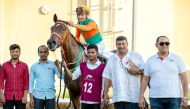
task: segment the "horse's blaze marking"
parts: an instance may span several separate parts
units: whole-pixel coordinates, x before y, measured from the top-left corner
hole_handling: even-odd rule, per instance
[[[57,27],[61,25],[62,24],[57,23],[55,26]]]

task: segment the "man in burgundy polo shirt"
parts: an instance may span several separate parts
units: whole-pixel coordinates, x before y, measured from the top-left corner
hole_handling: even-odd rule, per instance
[[[10,49],[10,51],[11,59],[8,61],[2,64],[2,66],[0,72],[0,102],[4,103],[3,104],[3,109],[13,109],[14,105],[16,108],[17,109],[25,109],[25,108],[27,101],[27,95],[29,84],[29,72],[27,64],[19,60],[20,53],[20,46],[16,44],[12,44],[9,49]]]

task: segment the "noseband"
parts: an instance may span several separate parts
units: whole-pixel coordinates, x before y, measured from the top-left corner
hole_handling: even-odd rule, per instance
[[[51,33],[51,37],[55,36],[59,38],[60,42],[60,45],[62,45],[64,43],[66,36],[67,31],[68,33],[67,25],[63,22],[59,22],[61,21],[55,23],[58,24],[63,25],[67,28],[64,29],[66,29],[63,35],[62,36],[57,33],[58,32],[53,32]],[[84,51],[85,50],[82,50],[77,58],[77,60],[75,62],[69,63],[66,58],[65,53],[65,51],[62,46],[61,47],[61,53],[63,57],[63,58],[68,66],[71,65],[79,63],[81,58]]]
[[[65,31],[62,37],[56,32],[52,32],[51,35],[51,37],[55,36],[58,37],[61,43],[61,45],[64,41],[66,37],[66,32],[67,34],[68,30],[69,29],[65,28]],[[66,28],[67,26],[65,23],[61,22],[56,22],[56,24],[64,25]],[[63,40],[62,38],[63,36]]]

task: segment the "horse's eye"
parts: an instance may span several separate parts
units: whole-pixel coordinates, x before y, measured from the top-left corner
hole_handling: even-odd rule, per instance
[[[66,27],[63,27],[63,30],[66,30]]]

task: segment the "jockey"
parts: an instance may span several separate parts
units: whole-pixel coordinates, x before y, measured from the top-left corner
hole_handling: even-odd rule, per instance
[[[83,36],[86,43],[87,44],[83,44],[83,45],[96,44],[98,47],[99,53],[101,54],[103,53],[105,48],[102,38],[102,36],[98,27],[94,20],[93,20],[89,18],[88,17],[90,13],[90,11],[88,7],[83,5],[78,7],[77,6],[76,11],[78,22],[79,23],[75,24],[71,21],[72,22],[68,22],[68,26],[69,25],[76,28],[76,37],[75,35],[76,40],[80,42],[80,36],[82,33],[82,37]]]

